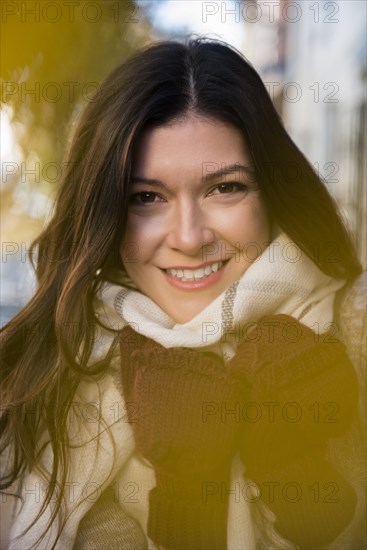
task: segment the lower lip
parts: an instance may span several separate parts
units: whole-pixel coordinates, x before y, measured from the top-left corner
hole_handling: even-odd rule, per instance
[[[197,280],[193,279],[192,281],[183,281],[173,276],[168,274],[164,269],[162,271],[168,283],[172,286],[179,289],[191,291],[194,290],[199,290],[207,288],[211,286],[220,280],[223,275],[225,264],[217,271],[211,274],[203,279]]]

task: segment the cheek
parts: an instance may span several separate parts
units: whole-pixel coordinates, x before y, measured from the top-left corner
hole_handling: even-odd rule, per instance
[[[122,260],[124,264],[130,262],[132,268],[134,267],[134,263],[140,263],[148,260],[160,241],[162,230],[162,224],[154,224],[151,219],[145,218],[142,216],[130,216],[128,220],[124,238],[121,244],[120,252]]]
[[[123,263],[128,272],[133,262],[139,261],[139,257],[141,248],[141,242],[144,242],[144,239],[140,236],[139,231],[139,226],[133,223],[133,221],[129,215],[127,223],[124,237],[122,240],[120,248],[120,255]]]
[[[240,207],[228,215],[222,217],[218,216],[218,221],[222,228],[222,234],[225,239],[233,243],[240,243],[243,245],[252,241],[262,244],[269,240],[270,236],[270,226],[267,214],[264,206],[257,200]]]

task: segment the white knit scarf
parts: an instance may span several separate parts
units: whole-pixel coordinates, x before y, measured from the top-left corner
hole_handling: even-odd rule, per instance
[[[333,316],[333,305],[335,293],[345,284],[345,280],[336,280],[322,272],[285,233],[281,233],[250,266],[241,277],[191,320],[183,324],[177,323],[152,300],[138,291],[107,283],[103,284],[99,292],[100,305],[98,314],[101,322],[109,327],[119,330],[128,324],[138,332],[158,342],[166,348],[183,346],[195,348],[210,347],[216,349],[227,360],[233,356],[240,336],[247,333],[251,326],[265,315],[282,313],[293,317],[317,332],[323,333],[329,329]]]

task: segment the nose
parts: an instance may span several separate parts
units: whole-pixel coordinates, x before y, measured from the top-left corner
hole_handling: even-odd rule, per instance
[[[166,244],[171,248],[182,252],[188,255],[195,255],[203,249],[207,243],[213,243],[216,238],[214,229],[207,215],[196,201],[183,201],[172,211],[166,238]]]

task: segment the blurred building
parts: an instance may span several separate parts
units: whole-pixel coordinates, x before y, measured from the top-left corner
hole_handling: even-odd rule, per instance
[[[356,239],[359,254],[366,269],[367,264],[366,243],[367,228],[366,165],[366,93],[367,64],[366,59],[367,3],[353,0],[305,2],[285,0],[243,0],[243,16],[245,29],[242,52],[252,62],[263,78],[288,131],[296,143],[319,173],[336,199]]]
[[[286,35],[287,29],[286,22],[282,15],[287,0],[273,1],[242,0],[242,18],[245,23],[245,31],[243,37],[242,51],[246,57],[255,67],[261,76],[280,115],[283,113],[283,85],[285,81],[286,57]]]

